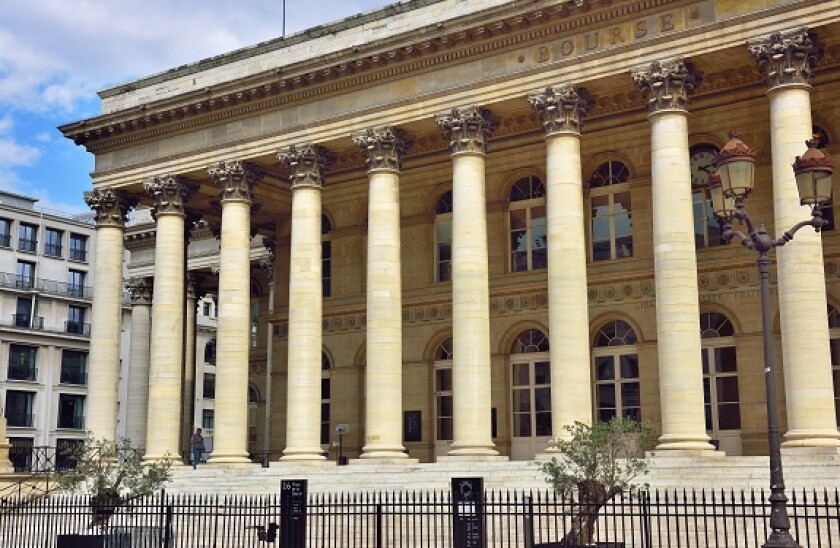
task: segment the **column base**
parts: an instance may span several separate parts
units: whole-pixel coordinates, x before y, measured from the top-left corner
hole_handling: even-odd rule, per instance
[[[250,465],[255,464],[247,456],[247,454],[238,453],[216,454],[214,451],[210,456],[207,462],[208,465]]]
[[[142,457],[142,461],[146,463],[150,463],[159,462],[168,459],[170,462],[172,467],[179,467],[184,465],[180,458],[174,458],[171,454],[161,455],[153,455],[147,454]]]
[[[508,456],[494,455],[454,455],[450,453],[450,454],[442,456],[437,456],[435,460],[437,462],[506,462],[510,460]]]
[[[391,464],[404,465],[419,464],[419,459],[414,458],[410,458],[406,455],[402,458],[374,457],[366,457],[363,455],[358,459],[349,459],[349,465],[368,465]]]
[[[405,451],[404,447],[400,445],[380,445],[368,444],[363,447],[360,459],[407,459],[409,455],[403,451]]]
[[[450,449],[447,453],[447,456],[458,457],[479,457],[488,456],[493,457],[499,455],[498,451],[494,449],[495,446],[492,442],[488,443],[475,443],[454,441],[450,445]]]
[[[716,451],[715,447],[710,443],[710,438],[705,435],[694,437],[681,436],[680,435],[663,435],[659,437],[658,442],[659,442],[654,451],[659,452],[681,451],[700,452],[711,452]]]
[[[811,447],[815,448],[819,447],[834,448],[840,447],[840,432],[836,430],[791,430],[784,434],[782,448],[803,447]]]
[[[323,451],[320,447],[314,447],[312,448],[288,448],[283,451],[283,455],[280,459],[281,462],[290,461],[327,461]]]

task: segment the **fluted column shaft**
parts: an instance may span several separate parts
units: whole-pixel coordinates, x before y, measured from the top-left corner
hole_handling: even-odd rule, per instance
[[[194,282],[188,277],[187,282],[187,292],[185,312],[184,355],[184,362],[182,374],[182,421],[180,435],[183,449],[189,449],[189,440],[193,432],[196,361],[196,319],[197,299]]]
[[[657,346],[660,381],[660,401],[662,416],[662,433],[656,450],[714,450],[705,429],[703,382],[695,240],[694,234],[687,118],[687,96],[694,89],[695,77],[683,62],[662,63],[655,62],[645,71],[634,75],[650,106],[654,260],[656,297]]]
[[[840,441],[836,421],[828,327],[825,315],[826,305],[825,281],[821,235],[807,227],[797,233],[795,242],[776,251],[779,305],[788,430],[783,445],[787,447],[839,447]],[[769,87],[774,226],[777,237],[797,223],[810,217],[810,207],[800,205],[792,162],[806,150],[805,141],[812,137],[810,89],[811,68],[819,56],[818,46],[805,29],[796,29],[788,32],[778,33],[750,44],[750,49],[764,74]]]
[[[585,219],[583,203],[583,188],[580,149],[580,122],[593,103],[584,90],[568,86],[559,88],[550,88],[529,97],[532,105],[541,116],[546,134],[546,182],[549,330],[552,396],[551,402],[553,438],[569,440],[570,434],[563,427],[578,422],[588,424],[592,421],[591,376],[587,288]],[[553,445],[548,452],[558,451]]]
[[[147,279],[136,279],[129,282],[128,287],[132,301],[130,352],[128,368],[128,379],[126,421],[126,434],[135,448],[144,449],[146,445],[146,423],[148,410],[149,377],[150,355],[152,287],[151,281]]]

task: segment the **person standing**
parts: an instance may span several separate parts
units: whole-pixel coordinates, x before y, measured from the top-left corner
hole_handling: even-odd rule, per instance
[[[204,441],[201,428],[197,428],[195,432],[191,437],[192,460],[193,468],[195,469],[201,460],[204,450],[205,450]]]

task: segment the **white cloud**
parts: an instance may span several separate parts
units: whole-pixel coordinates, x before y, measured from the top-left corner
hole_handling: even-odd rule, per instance
[[[30,165],[40,157],[40,151],[38,148],[24,145],[17,143],[12,135],[13,121],[10,116],[4,116],[0,121],[0,165],[4,166],[4,169],[8,169],[18,166]]]

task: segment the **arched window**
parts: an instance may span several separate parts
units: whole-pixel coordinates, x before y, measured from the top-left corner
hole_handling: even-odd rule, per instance
[[[332,230],[331,222],[326,215],[322,215],[321,222],[322,248],[322,297],[329,297],[331,294],[331,238],[330,234]]]
[[[452,194],[451,190],[441,195],[435,206],[435,281],[447,281],[451,280],[451,256],[452,234],[452,213],[453,209]]]
[[[730,454],[741,454],[740,434],[731,432],[740,430],[739,384],[733,324],[725,315],[714,312],[700,314],[700,327],[702,343],[702,361],[706,428],[709,435],[720,443],[720,448]]]
[[[212,338],[205,343],[204,354],[204,363],[211,364],[215,365],[216,361],[216,339]]]
[[[547,242],[546,221],[545,187],[538,177],[529,176],[522,178],[515,182],[510,191],[509,221],[510,237],[510,268],[512,272],[546,268],[547,264],[546,249]]]
[[[598,261],[633,256],[633,238],[631,212],[631,196],[628,181],[630,173],[628,168],[620,161],[610,160],[600,165],[591,175],[588,183],[589,187],[591,246],[591,260]]]
[[[321,425],[320,442],[323,446],[329,444],[330,438],[330,411],[331,389],[331,378],[330,380],[331,364],[330,359],[326,353],[322,351],[322,369],[321,392]]]
[[[714,214],[714,210],[708,192],[709,175],[713,172],[713,164],[718,148],[712,144],[705,143],[692,146],[690,150],[690,161],[693,214],[695,234],[695,248],[700,249],[707,247],[719,246],[724,243],[722,239],[723,223]]]
[[[832,305],[828,305],[828,316],[830,343],[830,351],[832,367],[834,392],[836,420],[839,428],[840,426],[840,311]]]
[[[542,331],[535,329],[531,329],[521,332],[513,343],[511,349],[511,380],[514,447],[512,451],[512,458],[533,458],[531,443],[534,438],[548,438],[552,435],[551,406],[551,387],[550,364],[547,353],[549,349],[548,339]]]
[[[451,338],[446,338],[437,348],[434,355],[435,387],[435,436],[436,442],[444,442],[436,444],[436,454],[445,454],[448,450],[448,444],[453,438],[453,400],[452,377],[453,343]]]
[[[641,421],[641,411],[638,351],[636,346],[637,338],[635,332],[626,322],[616,320],[607,323],[600,328],[595,336],[593,352],[593,374],[595,381],[596,420],[606,422],[618,416]]]

